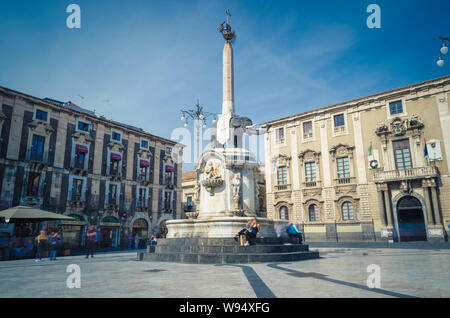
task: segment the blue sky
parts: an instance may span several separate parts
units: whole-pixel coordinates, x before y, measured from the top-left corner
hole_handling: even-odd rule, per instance
[[[224,42],[217,30],[218,26],[225,18],[224,10],[228,8],[232,13],[231,24],[238,37],[234,45],[235,63],[235,95],[237,112],[259,123],[322,106],[450,74],[450,56],[446,56],[446,64],[442,69],[435,66],[440,46],[438,35],[450,36],[450,0],[421,1],[407,0],[277,1],[222,1],[78,0],[64,1],[0,0],[0,85],[40,97],[49,97],[64,101],[70,100],[109,118],[140,127],[152,133],[168,138],[175,127],[181,126],[179,108],[192,108],[197,100],[210,112],[221,112],[222,52]],[[78,30],[66,28],[66,7],[72,3],[80,4],[82,28]],[[366,8],[371,2],[381,6],[381,29],[368,29]]]

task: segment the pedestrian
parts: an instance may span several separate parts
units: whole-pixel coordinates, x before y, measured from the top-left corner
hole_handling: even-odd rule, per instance
[[[59,244],[60,238],[58,231],[56,231],[50,236],[49,240],[50,246],[50,260],[56,260],[56,257]]]
[[[134,239],[135,245],[135,249],[138,249],[139,245],[140,238],[137,232]]]
[[[129,249],[131,249],[132,245],[133,236],[130,232],[127,236],[128,248]]]
[[[90,226],[86,233],[87,243],[86,242],[87,247],[87,251],[86,258],[88,258],[90,254],[92,259],[94,256],[94,252],[97,239],[97,232],[93,225],[90,225]]]
[[[150,246],[154,246],[158,244],[157,243],[156,236],[152,234],[149,239],[149,242]]]
[[[286,229],[286,231],[289,237],[292,238],[298,238],[299,240],[299,244],[303,243],[302,242],[302,232],[297,228],[295,224],[291,223],[290,222]]]
[[[42,260],[42,253],[48,238],[45,231],[43,230],[41,230],[39,235],[35,238],[36,242],[36,246],[37,248],[35,258],[35,262],[38,262]]]

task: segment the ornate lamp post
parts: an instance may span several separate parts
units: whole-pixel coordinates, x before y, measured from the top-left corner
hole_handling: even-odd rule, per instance
[[[194,120],[196,133],[196,156],[193,161],[196,161],[200,154],[200,124],[204,130],[207,127],[206,122],[207,117],[213,117],[212,121],[213,125],[217,122],[216,118],[216,114],[204,111],[203,108],[199,105],[199,101],[197,99],[196,110],[181,110],[181,119],[184,123],[184,127],[187,128],[189,120]]]
[[[450,37],[439,37],[440,40],[442,40],[442,46],[440,50],[439,58],[437,62],[437,64],[439,67],[443,67],[444,65],[444,61],[441,56],[447,54],[449,49],[448,48],[446,41],[449,41],[450,43]]]

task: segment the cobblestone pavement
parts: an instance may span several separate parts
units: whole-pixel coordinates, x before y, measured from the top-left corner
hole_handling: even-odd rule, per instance
[[[82,256],[73,256],[60,258],[56,261],[45,260],[39,263],[29,260],[23,260],[0,262],[0,297],[193,297],[230,297],[234,298],[249,297],[450,297],[450,250],[438,249],[426,250],[420,249],[401,249],[319,248],[321,259],[287,263],[268,263],[237,265],[202,265],[167,263],[156,263],[137,261],[135,252],[123,252],[99,254],[92,258],[87,259]],[[66,280],[69,275],[66,271],[68,264],[79,264],[81,271],[81,288],[69,289],[66,285]],[[381,270],[381,285],[379,289],[368,288],[366,282],[369,274],[366,267],[371,264],[378,264]]]

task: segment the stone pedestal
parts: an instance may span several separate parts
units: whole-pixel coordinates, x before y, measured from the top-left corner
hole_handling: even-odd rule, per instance
[[[175,220],[167,221],[166,224],[168,231],[167,238],[232,238],[241,230],[245,227],[248,221],[252,219],[252,217],[216,217],[218,218],[203,219]],[[261,236],[269,238],[274,238],[279,237],[286,238],[287,234],[284,230],[289,221],[258,218],[261,229]]]
[[[442,225],[429,225],[427,226],[427,230],[428,238],[427,236],[428,241],[443,241],[445,240],[445,236],[444,229]]]

